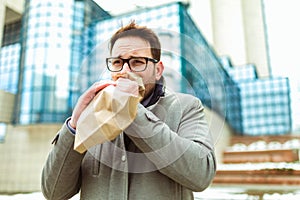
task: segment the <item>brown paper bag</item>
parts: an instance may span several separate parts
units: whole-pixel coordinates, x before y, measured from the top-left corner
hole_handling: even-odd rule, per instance
[[[117,86],[112,85],[108,86],[99,92],[83,112],[78,120],[74,145],[74,149],[80,153],[82,153],[94,145],[103,143],[106,141],[110,141],[114,139],[126,128],[132,123],[135,118],[137,111],[137,106],[141,99],[143,98],[145,89],[141,77],[138,76],[132,73],[128,73],[126,79],[121,78],[117,80]],[[124,91],[124,84],[130,84],[130,91]]]

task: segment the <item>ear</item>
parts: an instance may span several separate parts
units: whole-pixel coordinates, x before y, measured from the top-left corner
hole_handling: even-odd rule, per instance
[[[156,66],[156,80],[158,81],[161,77],[163,73],[164,69],[164,65],[163,65],[162,61],[158,61],[160,62],[156,63],[155,68]]]

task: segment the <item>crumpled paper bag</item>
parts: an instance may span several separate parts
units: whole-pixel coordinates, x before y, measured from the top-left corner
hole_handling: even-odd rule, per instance
[[[114,139],[126,128],[132,123],[135,118],[137,111],[137,106],[143,97],[144,96],[145,88],[142,81],[142,78],[132,73],[127,73],[126,77],[122,77],[116,80],[116,86],[110,85],[105,88],[98,93],[87,107],[82,113],[78,120],[76,131],[74,146],[74,150],[80,153],[84,153],[88,149],[94,145],[103,143],[106,141],[110,141]],[[123,88],[125,84],[130,84],[129,91],[127,91],[128,87]],[[113,77],[113,79],[117,79],[117,77]]]

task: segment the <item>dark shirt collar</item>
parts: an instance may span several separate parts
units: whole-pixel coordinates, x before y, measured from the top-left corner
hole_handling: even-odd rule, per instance
[[[146,107],[150,106],[154,104],[158,101],[160,97],[164,96],[165,92],[164,78],[162,76],[157,82],[155,86],[154,90],[150,96],[141,102],[145,107]]]

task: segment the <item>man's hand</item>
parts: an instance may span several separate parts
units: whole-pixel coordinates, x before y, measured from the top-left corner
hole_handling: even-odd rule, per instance
[[[71,127],[75,129],[76,129],[78,119],[83,111],[93,99],[99,91],[110,85],[115,85],[117,84],[113,81],[99,81],[101,82],[96,82],[86,91],[82,94],[78,100],[74,109],[72,115],[70,122],[69,122]]]

